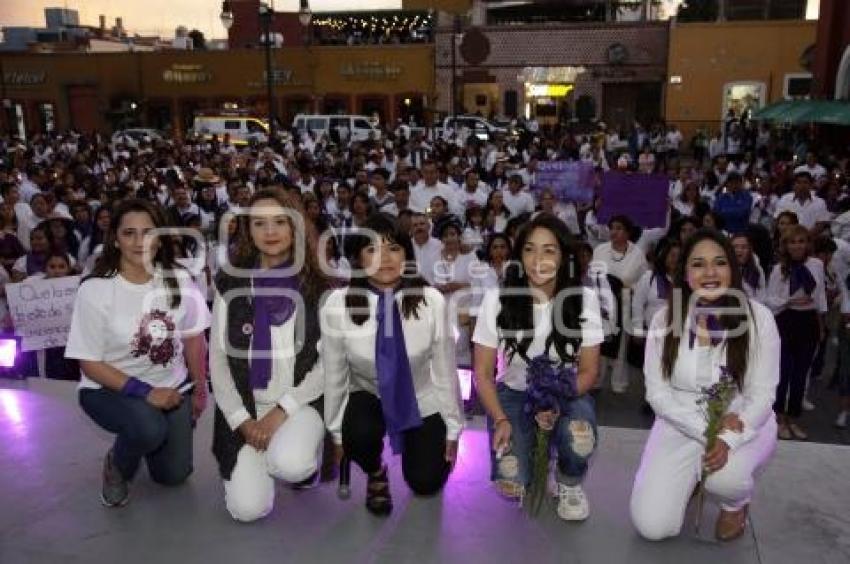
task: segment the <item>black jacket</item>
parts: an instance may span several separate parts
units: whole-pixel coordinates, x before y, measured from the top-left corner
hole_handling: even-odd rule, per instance
[[[256,408],[252,389],[249,382],[250,366],[248,358],[252,331],[244,331],[245,327],[253,327],[254,317],[253,301],[250,296],[250,277],[235,277],[222,272],[216,278],[216,289],[226,302],[228,292],[239,290],[244,292],[231,298],[227,304],[227,322],[226,335],[228,345],[242,352],[246,358],[236,358],[228,355],[228,365],[237,390],[246,409],[253,418],[257,417]],[[320,335],[320,329],[318,315],[318,304],[308,303],[299,303],[296,312],[296,342],[296,355],[294,371],[294,385],[299,385],[318,361],[317,345]],[[240,432],[231,430],[222,411],[216,405],[212,451],[219,465],[219,472],[223,479],[229,480],[236,463],[239,450],[244,446],[245,440]],[[323,412],[321,397],[311,403],[321,416]]]

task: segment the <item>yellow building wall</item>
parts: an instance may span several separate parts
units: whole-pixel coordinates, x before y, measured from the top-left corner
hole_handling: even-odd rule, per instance
[[[699,127],[715,131],[720,128],[723,116],[724,86],[731,82],[748,81],[765,83],[765,104],[782,100],[785,74],[807,72],[801,65],[800,60],[804,50],[815,42],[817,21],[761,21],[757,22],[741,22],[677,24],[671,27],[666,95],[666,121],[679,125],[687,141]],[[672,84],[669,77],[681,77],[681,84]]]

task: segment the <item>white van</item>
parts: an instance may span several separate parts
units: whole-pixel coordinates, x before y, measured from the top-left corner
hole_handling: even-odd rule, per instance
[[[366,141],[371,137],[376,140],[381,138],[381,131],[371,123],[371,118],[361,115],[317,115],[299,114],[294,117],[292,127],[300,133],[307,131],[314,133],[321,132],[332,138],[331,131],[335,130],[349,136],[350,141]]]
[[[230,134],[231,143],[235,145],[246,145],[252,143],[263,143],[267,142],[269,134],[268,122],[257,117],[239,116],[195,116],[192,131],[197,135],[203,136],[205,140],[211,139],[213,135],[217,135],[219,140],[222,140],[225,134]]]

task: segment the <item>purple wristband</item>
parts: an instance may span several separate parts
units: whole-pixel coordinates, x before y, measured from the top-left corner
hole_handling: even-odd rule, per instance
[[[153,387],[150,385],[134,377],[130,377],[120,391],[121,394],[128,397],[133,397],[141,399],[146,399],[147,395],[152,391]]]

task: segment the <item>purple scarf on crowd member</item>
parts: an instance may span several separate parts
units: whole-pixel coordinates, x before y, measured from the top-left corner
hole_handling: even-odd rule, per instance
[[[706,325],[709,335],[711,346],[715,346],[722,342],[724,335],[724,330],[717,315],[713,313],[714,309],[697,306],[692,312],[689,324],[690,325],[689,336],[689,348],[693,349],[697,335],[696,331],[700,317],[706,317]]]
[[[789,296],[793,296],[799,289],[803,289],[806,294],[811,295],[816,287],[816,282],[812,274],[802,261],[792,261],[790,265],[789,274]]]
[[[401,313],[392,291],[380,290],[369,286],[378,296],[376,315],[375,363],[379,395],[388,435],[393,452],[397,454],[401,452],[403,444],[402,433],[407,430],[420,427],[422,422],[414,387],[402,324]]]
[[[259,271],[252,277],[254,320],[250,358],[250,374],[249,381],[252,389],[266,389],[271,378],[272,366],[271,326],[279,327],[291,318],[297,305],[289,294],[300,291],[300,281],[296,275],[282,276],[281,272],[292,266],[292,261],[286,261],[280,265],[266,270]]]
[[[760,274],[752,258],[746,265],[741,266],[741,272],[742,280],[750,287],[757,290],[760,286]]]
[[[669,297],[671,289],[671,283],[665,272],[654,272],[653,277],[656,281],[657,294],[657,298],[661,300],[665,300]]]
[[[26,272],[28,276],[31,276],[38,273],[44,273],[46,270],[46,255],[37,255],[31,252],[26,255]]]

